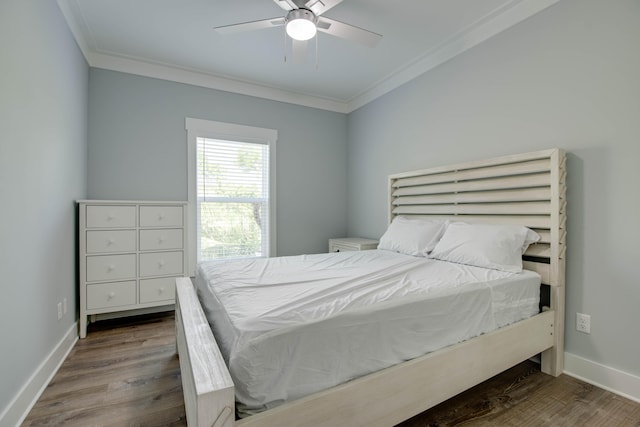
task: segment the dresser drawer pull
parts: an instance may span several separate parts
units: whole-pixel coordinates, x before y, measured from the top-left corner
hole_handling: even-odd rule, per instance
[[[165,236],[159,236],[158,241],[159,244],[161,244],[165,242],[166,238]]]
[[[158,262],[159,269],[160,268],[161,268],[165,266],[166,265],[166,261],[162,260]]]
[[[161,212],[158,216],[158,220],[160,220],[160,221],[165,219],[165,215],[162,213]]]
[[[115,270],[115,265],[109,265],[107,269],[108,272],[111,272]]]
[[[115,244],[116,240],[113,238],[109,238],[107,244],[110,246],[114,244]]]
[[[108,213],[107,218],[108,222],[109,221],[116,219],[116,218],[115,214],[111,213]]]
[[[160,295],[164,293],[164,287],[162,287],[158,289],[158,294]]]
[[[111,300],[115,297],[115,292],[111,292],[108,294],[108,298],[106,299]]]

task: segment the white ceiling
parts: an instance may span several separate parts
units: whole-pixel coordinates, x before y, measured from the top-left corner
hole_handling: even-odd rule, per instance
[[[305,64],[285,62],[285,39],[283,27],[222,36],[212,27],[283,16],[287,13],[271,0],[58,0],[61,9],[90,66],[132,73],[341,112],[349,112],[555,3],[560,0],[345,0],[323,15],[384,35],[377,47],[371,48],[319,32],[316,64],[315,43],[311,43]]]

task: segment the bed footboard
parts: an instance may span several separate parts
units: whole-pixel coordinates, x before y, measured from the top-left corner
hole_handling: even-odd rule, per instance
[[[176,283],[176,337],[179,356],[187,422],[189,426],[208,427],[230,427],[235,426],[235,407],[234,386],[227,368],[199,302],[193,285],[190,278],[177,278]]]
[[[330,427],[344,425],[352,426],[385,427],[396,424],[424,411],[548,348],[553,345],[554,311],[548,311],[505,327],[423,356],[351,381],[322,392],[291,402],[238,421],[237,427],[262,427],[301,426]]]
[[[199,302],[190,278],[179,278],[176,283],[176,327],[187,422],[189,426],[237,427],[269,427],[298,426],[332,427],[336,425],[359,425],[373,427],[394,425],[443,401],[542,351],[554,348],[555,311],[548,311],[500,329],[349,382],[330,389],[280,406],[236,422],[234,411],[234,386],[228,371]]]

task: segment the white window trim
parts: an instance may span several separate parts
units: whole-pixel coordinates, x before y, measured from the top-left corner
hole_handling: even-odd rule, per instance
[[[232,141],[260,143],[269,145],[269,195],[270,199],[269,208],[269,243],[267,257],[276,256],[276,188],[275,182],[276,172],[276,143],[278,135],[277,130],[213,121],[191,118],[186,117],[185,122],[185,128],[187,132],[187,151],[188,217],[187,221],[189,247],[187,248],[188,258],[188,271],[192,277],[195,273],[196,263],[197,228],[196,223],[197,207],[196,183],[197,165],[196,158],[198,137]]]

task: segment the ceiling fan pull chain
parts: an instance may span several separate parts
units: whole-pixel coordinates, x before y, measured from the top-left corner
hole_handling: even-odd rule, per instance
[[[287,60],[287,38],[286,27],[283,32],[284,38],[283,50],[284,56],[284,61],[286,64]]]

